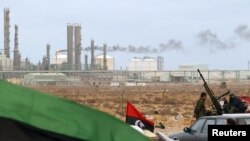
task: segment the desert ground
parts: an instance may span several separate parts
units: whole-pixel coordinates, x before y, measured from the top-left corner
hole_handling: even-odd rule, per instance
[[[148,118],[155,122],[157,126],[160,122],[164,124],[166,128],[164,129],[160,129],[156,128],[155,132],[159,131],[163,132],[168,135],[180,131],[185,127],[189,126],[194,121],[193,114],[193,110],[196,102],[199,97],[200,93],[205,90],[202,84],[149,84],[145,86],[131,87],[114,87],[80,86],[28,86],[34,89],[47,93],[61,97],[72,100],[80,104],[84,104],[110,114],[122,120],[125,120],[126,101],[129,101],[140,111]],[[229,90],[237,95],[241,95],[250,96],[250,84],[227,84],[227,88],[222,88],[220,84],[213,84],[215,85],[210,85],[216,96],[224,93]],[[212,102],[208,99],[207,103],[208,107]]]

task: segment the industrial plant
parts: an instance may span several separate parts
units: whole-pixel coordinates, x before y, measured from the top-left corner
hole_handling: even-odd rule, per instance
[[[4,45],[0,53],[0,78],[9,80],[18,79],[21,84],[47,84],[60,85],[64,84],[71,85],[78,85],[82,84],[91,85],[118,86],[127,85],[127,86],[142,85],[149,83],[184,82],[193,83],[198,81],[198,74],[195,72],[198,67],[207,74],[207,78],[214,82],[224,80],[230,80],[234,81],[238,80],[242,80],[246,81],[250,79],[250,75],[249,72],[240,72],[240,74],[233,72],[209,71],[207,65],[180,65],[179,70],[175,71],[165,71],[164,60],[164,56],[149,56],[139,57],[137,56],[129,60],[127,66],[124,70],[116,68],[116,60],[110,53],[116,51],[141,52],[148,52],[148,49],[143,47],[137,48],[130,46],[128,48],[117,45],[115,46],[109,46],[105,43],[102,45],[96,45],[93,38],[90,42],[83,43],[87,45],[84,47],[82,43],[82,26],[78,23],[70,23],[66,24],[66,28],[67,41],[66,48],[62,48],[51,54],[51,48],[53,48],[50,43],[44,44],[44,50],[45,54],[37,64],[31,62],[29,58],[22,58],[21,51],[19,45],[19,30],[20,26],[16,24],[11,24],[10,19],[10,10],[6,7],[4,10]],[[14,40],[10,39],[10,33],[12,26],[14,29]],[[9,45],[13,40],[13,48]]]
[[[118,45],[114,46],[109,46],[105,43],[102,45],[97,45],[93,38],[90,42],[85,42],[83,47],[82,38],[82,26],[78,23],[70,23],[66,24],[65,29],[67,37],[66,39],[67,43],[65,48],[61,48],[54,53],[50,50],[54,47],[49,43],[44,43],[44,52],[45,54],[37,64],[30,61],[30,58],[24,58],[21,53],[19,41],[19,30],[20,26],[16,24],[11,24],[10,19],[10,10],[6,7],[4,10],[4,38],[4,45],[0,53],[0,78],[10,80],[18,80],[18,83],[35,85],[36,84],[65,85],[82,85],[115,86],[123,86],[145,85],[149,83],[168,83],[172,82],[177,83],[181,82],[190,83],[199,82],[198,75],[196,71],[198,68],[203,71],[205,75],[211,82],[215,82],[223,80],[228,81],[248,81],[250,78],[250,73],[247,71],[238,72],[230,71],[210,71],[206,65],[188,65],[186,64],[180,65],[178,71],[166,71],[164,64],[166,64],[163,56],[152,56],[136,57],[132,58],[128,61],[126,69],[117,69],[116,64],[119,64],[111,54],[116,51],[127,51],[127,53],[134,52],[150,52],[147,47],[142,47],[136,48],[132,46],[124,47]],[[10,33],[12,27],[14,30],[14,38],[10,40]],[[13,48],[9,45],[13,40]]]
[[[116,59],[111,54],[112,51],[123,51],[128,50],[124,47],[118,46],[109,46],[105,43],[102,45],[97,45],[93,39],[88,43],[87,41],[85,48],[82,43],[82,26],[78,23],[68,23],[66,26],[67,43],[66,48],[62,48],[51,54],[51,48],[53,48],[50,43],[44,44],[44,50],[45,54],[37,64],[31,62],[29,58],[22,58],[21,51],[19,45],[19,30],[20,26],[16,24],[11,25],[10,18],[10,10],[6,7],[4,10],[4,45],[0,53],[0,69],[1,71],[0,78],[9,80],[14,79],[18,79],[19,83],[36,85],[34,84],[69,85],[79,85],[83,84],[87,85],[110,86],[120,86],[125,85],[129,86],[140,85],[144,85],[148,83],[185,82],[190,83],[196,82],[199,80],[195,69],[199,68],[204,71],[204,74],[207,74],[207,79],[211,79],[211,81],[231,80],[233,81],[238,80],[248,80],[250,76],[247,72],[240,72],[241,76],[234,72],[209,72],[207,65],[180,65],[179,70],[175,71],[165,71],[164,60],[164,56],[148,56],[131,58],[128,62],[126,69],[116,69]],[[128,52],[134,51],[137,52],[145,52],[144,48],[136,48],[129,46]],[[13,26],[14,32],[14,40],[10,39],[10,30]],[[13,48],[9,45],[13,40]]]
[[[23,59],[21,53],[22,52],[19,47],[19,27],[16,23],[14,26],[14,44],[13,51],[11,51],[10,42],[12,41],[10,38],[10,28],[12,28],[10,21],[10,11],[7,7],[4,10],[4,48],[2,49],[0,63],[0,69],[3,71],[20,71],[24,70],[37,71],[63,70],[78,71],[97,71],[95,70],[111,71],[115,70],[115,58],[108,54],[110,49],[106,43],[101,46],[95,45],[95,41],[93,39],[90,41],[90,45],[85,48],[82,45],[82,28],[80,24],[76,23],[73,24],[69,23],[67,25],[67,47],[56,51],[54,55],[51,55],[51,48],[52,48],[50,44],[46,44],[45,49],[46,54],[42,58],[37,64],[30,62],[28,58]],[[164,59],[162,56],[158,56],[157,59],[152,57],[144,57],[143,59],[135,58],[128,62],[127,71],[160,71],[164,70]],[[87,48],[89,48],[90,58],[89,57]],[[95,54],[97,50],[102,53]],[[84,59],[82,62],[82,54],[84,54]],[[13,52],[13,58],[10,56]],[[90,59],[90,63],[88,62]]]

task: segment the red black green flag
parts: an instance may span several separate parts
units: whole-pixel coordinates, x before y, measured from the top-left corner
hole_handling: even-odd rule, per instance
[[[0,81],[0,141],[149,141],[149,139],[120,120],[112,116],[86,106],[77,104],[71,101],[63,99],[36,91],[22,86],[18,86],[4,81]]]
[[[126,123],[140,127],[140,128],[148,130],[152,132],[154,131],[154,123],[151,121],[145,118],[131,103],[127,102],[126,117]]]

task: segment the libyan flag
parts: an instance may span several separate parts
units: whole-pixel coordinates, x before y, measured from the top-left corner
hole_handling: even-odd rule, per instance
[[[137,126],[143,129],[150,130],[148,131],[154,132],[154,123],[151,121],[145,118],[131,103],[127,102],[126,117],[126,123],[128,123],[128,124]]]
[[[149,139],[129,126],[125,123],[118,119],[109,115],[86,106],[77,104],[71,101],[66,100],[27,88],[9,83],[4,81],[0,81],[0,141],[149,141]]]

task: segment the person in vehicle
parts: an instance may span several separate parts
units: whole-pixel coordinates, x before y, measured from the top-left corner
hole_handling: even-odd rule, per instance
[[[200,97],[196,104],[194,111],[194,116],[197,120],[198,119],[203,116],[206,116],[208,112],[207,111],[205,105],[206,100],[207,96],[208,95],[204,92],[203,91],[200,95]]]
[[[234,96],[236,95],[232,93],[230,94],[229,103],[230,106],[229,113],[245,113],[246,108],[243,102],[236,96]]]

